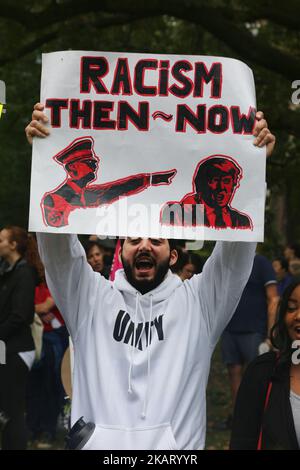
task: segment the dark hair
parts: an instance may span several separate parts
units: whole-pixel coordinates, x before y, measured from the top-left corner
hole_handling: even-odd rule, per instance
[[[169,244],[170,248],[170,252],[171,251],[175,249],[177,249],[177,240],[173,239],[168,239]]]
[[[171,269],[173,273],[177,273],[181,272],[184,266],[189,263],[189,256],[188,252],[184,251],[180,248],[177,248],[178,258],[176,262],[171,268]]]
[[[278,261],[280,264],[283,270],[284,269],[286,271],[290,270],[289,269],[289,263],[287,259],[283,257],[277,257],[273,259],[273,263],[274,261]]]
[[[300,258],[300,245],[296,243],[290,243],[286,245],[286,248],[289,248],[293,250],[295,254],[296,257],[299,258]]]
[[[7,230],[9,233],[9,238],[10,242],[16,242],[16,249],[19,254],[23,257],[24,257],[26,253],[28,248],[29,236],[28,232],[24,229],[20,227],[11,225],[12,226],[7,226],[2,229],[3,230]]]
[[[178,259],[176,263],[171,267],[172,272],[176,273],[180,273],[187,264],[192,264],[195,268],[195,273],[197,274],[202,272],[203,267],[204,263],[201,257],[197,253],[185,251],[179,248],[180,249],[177,248],[178,255]]]
[[[37,283],[40,282],[45,282],[45,274],[44,267],[40,258],[38,251],[37,243],[35,238],[33,234],[29,233],[24,229],[18,226],[7,226],[2,229],[7,230],[9,234],[9,238],[10,242],[16,242],[16,249],[20,256],[21,255],[34,270],[35,275]]]
[[[28,243],[27,250],[25,256],[28,264],[34,268],[37,278],[37,282],[38,284],[42,283],[46,283],[45,274],[45,269],[39,254],[37,242],[35,236],[29,232],[28,237]]]
[[[94,240],[89,240],[84,247],[86,254],[87,258],[89,255],[89,253],[91,249],[95,246],[98,247],[101,253],[104,254],[104,251],[102,247],[98,241]]]
[[[292,293],[300,284],[300,279],[295,279],[291,284],[287,286],[282,295],[278,309],[277,316],[277,320],[271,330],[271,342],[274,347],[279,350],[280,354],[280,362],[289,361],[292,353],[293,352],[291,348],[292,341],[288,333],[287,328],[285,323],[285,319],[288,307],[288,302],[290,298]]]

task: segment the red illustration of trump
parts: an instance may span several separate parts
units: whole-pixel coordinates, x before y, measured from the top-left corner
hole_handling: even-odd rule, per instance
[[[164,205],[161,211],[161,223],[169,225],[197,226],[198,225],[220,229],[224,229],[228,227],[236,229],[252,229],[253,225],[250,217],[246,214],[234,209],[231,205],[234,195],[240,184],[243,174],[242,169],[238,163],[231,157],[223,155],[212,155],[199,162],[193,177],[193,192],[187,194],[179,201],[169,202]]]
[[[102,184],[91,184],[97,177],[97,173],[99,166],[99,157],[95,154],[94,147],[94,139],[89,136],[76,139],[52,158],[63,167],[67,175],[65,180],[58,187],[51,191],[44,194],[41,203],[43,218],[45,224],[53,227],[62,227],[68,225],[69,214],[76,209],[88,208],[92,208],[113,203],[121,197],[137,194],[151,186],[165,185],[169,185],[176,173],[176,169],[153,173],[144,173],[133,175],[110,182]]]

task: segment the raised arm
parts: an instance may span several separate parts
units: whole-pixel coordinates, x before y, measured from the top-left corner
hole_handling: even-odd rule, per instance
[[[74,341],[81,327],[93,312],[96,297],[100,295],[104,294],[105,289],[109,288],[110,283],[98,273],[93,272],[92,267],[87,263],[85,252],[76,235],[62,234],[54,234],[38,233],[37,237],[40,255],[45,268],[47,284],[55,302],[64,319]]]
[[[242,242],[217,242],[212,254],[204,266],[203,272],[199,275],[193,276],[190,282],[195,295],[199,296],[199,300],[203,317],[205,323],[212,347],[214,347],[227,324],[230,320],[237,306],[252,269],[256,243]]]
[[[87,261],[84,250],[76,235],[54,234],[39,233],[37,236],[40,255],[45,267],[47,284],[56,304],[63,316],[74,341],[80,328],[92,313],[95,297],[101,291],[108,287],[109,282],[96,272],[95,274]],[[34,107],[31,121],[25,129],[28,142],[31,144],[34,137],[44,138],[48,136],[51,130],[47,127],[48,117],[43,113],[44,107],[41,103],[37,103]]]

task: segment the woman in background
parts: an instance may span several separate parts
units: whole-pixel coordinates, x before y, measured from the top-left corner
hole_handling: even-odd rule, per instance
[[[280,303],[277,322],[272,329],[271,336],[272,345],[278,352],[272,351],[262,355],[250,363],[243,378],[238,394],[234,413],[230,448],[235,450],[246,449],[274,449],[299,450],[300,446],[300,281],[298,280],[289,285],[284,292]]]
[[[25,418],[26,386],[29,370],[33,363],[35,354],[33,340],[30,326],[33,321],[34,313],[34,297],[36,278],[34,270],[28,263],[26,257],[32,248],[32,239],[25,229],[15,226],[7,226],[0,231],[0,257],[5,260],[4,268],[0,275],[0,340],[4,342],[6,351],[5,364],[0,364],[0,411],[5,418],[2,422],[2,450],[26,449],[27,443],[27,436],[25,424]]]
[[[43,335],[41,356],[39,360],[35,362],[30,374],[29,380],[27,410],[27,422],[31,435],[32,441],[37,441],[36,447],[42,449],[48,449],[52,447],[55,440],[59,415],[62,411],[64,402],[65,392],[62,385],[61,378],[61,365],[63,356],[69,342],[69,336],[62,316],[57,308],[46,283],[44,267],[40,259],[36,242],[35,243],[35,248],[31,253],[30,264],[35,267],[38,277],[38,284],[35,290],[35,303],[34,307],[35,311],[42,321],[43,325]]]

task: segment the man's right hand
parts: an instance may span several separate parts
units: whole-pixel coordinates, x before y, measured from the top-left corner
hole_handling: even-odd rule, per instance
[[[35,136],[43,138],[48,136],[50,133],[49,128],[45,125],[49,122],[48,118],[44,112],[44,105],[40,103],[35,103],[32,115],[32,120],[25,129],[26,136],[28,141],[30,145],[32,145],[32,141]]]

